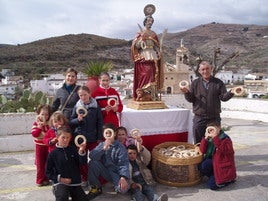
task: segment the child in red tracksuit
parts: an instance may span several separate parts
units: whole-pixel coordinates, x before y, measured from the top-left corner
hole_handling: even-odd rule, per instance
[[[48,147],[43,143],[43,139],[45,134],[49,129],[48,121],[50,117],[51,113],[51,107],[48,105],[39,105],[37,109],[37,115],[36,120],[33,124],[31,131],[32,136],[34,137],[35,149],[35,164],[37,169],[36,182],[37,186],[44,186],[49,184],[49,182],[45,174],[45,170],[46,162],[48,155]]]
[[[56,132],[57,134],[57,129],[63,126],[67,126],[68,128],[68,121],[61,111],[55,111],[51,116],[49,122],[50,128],[46,133],[43,139],[43,143],[47,145],[48,147],[48,152],[50,152],[56,148],[57,139]]]
[[[230,137],[222,131],[218,122],[213,122],[208,124],[206,130],[205,137],[202,138],[200,146],[200,150],[204,155],[204,159],[199,165],[199,169],[201,173],[209,178],[207,184],[210,189],[213,190],[229,185],[231,183],[235,182],[236,178],[236,171],[233,146]]]
[[[104,124],[108,123],[112,123],[115,127],[115,128],[119,127],[119,119],[117,114],[122,112],[123,108],[123,105],[121,101],[120,97],[118,93],[114,88],[110,87],[110,77],[108,73],[106,72],[102,72],[99,78],[100,86],[92,93],[92,97],[95,98],[98,104],[101,108],[103,117]]]

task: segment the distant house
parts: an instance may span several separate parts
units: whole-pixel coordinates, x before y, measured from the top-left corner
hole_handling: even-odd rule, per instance
[[[245,74],[243,73],[233,73],[233,71],[230,71],[222,70],[220,71],[214,76],[220,79],[226,84],[234,84],[232,83],[242,82],[244,80]]]
[[[17,86],[16,84],[4,84],[0,85],[0,95],[4,95],[7,99],[14,99],[15,97],[16,90]]]
[[[261,80],[268,79],[268,75],[266,75],[262,73],[251,73],[253,74],[248,74],[245,76],[245,80]]]
[[[14,72],[13,72],[9,69],[3,69],[0,75],[0,95],[4,95],[6,98],[10,99],[14,99],[16,94],[16,90],[19,89],[23,89],[24,87],[23,76],[14,76]]]
[[[30,86],[32,90],[32,92],[41,91],[44,93],[45,93],[50,96],[54,96],[55,95],[57,90],[63,85],[64,81],[64,75],[60,74],[52,74],[54,75],[49,75],[43,79],[41,80],[31,80],[30,82]],[[78,79],[77,84],[82,85],[86,82],[87,78],[84,74],[79,73],[78,75]]]

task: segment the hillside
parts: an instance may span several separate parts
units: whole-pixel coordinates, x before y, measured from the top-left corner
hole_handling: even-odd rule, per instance
[[[58,37],[54,37],[36,41],[30,43],[14,45],[0,45],[0,69],[5,68],[10,68],[14,69],[19,73],[25,75],[30,75],[52,72],[61,72],[68,67],[75,67],[80,70],[85,66],[87,61],[92,60],[108,60],[114,62],[114,68],[128,68],[132,67],[132,63],[130,59],[130,51],[131,41],[107,38],[90,34],[80,34],[76,35],[67,35]],[[188,48],[191,52],[190,59],[192,65],[195,65],[197,56],[201,55],[202,59],[211,60],[214,51],[217,47],[221,47],[221,54],[220,59],[224,60],[235,51],[239,51],[240,56],[228,63],[228,66],[236,65],[239,69],[246,67],[252,69],[256,72],[261,72],[268,71],[268,26],[249,25],[227,24],[212,23],[198,26],[183,32],[175,33],[167,33],[165,36],[163,46],[165,60],[171,63],[175,63],[175,56],[176,50],[180,45],[182,38],[184,46]],[[158,36],[161,37],[161,32]]]
[[[165,46],[170,48],[169,52],[175,52],[175,48],[179,46],[181,37],[183,41],[184,46],[190,50],[191,54],[191,59],[193,62],[199,54],[202,58],[208,60],[212,60],[214,50],[218,47],[222,48],[221,49],[221,54],[219,63],[224,60],[234,52],[239,51],[239,57],[229,62],[227,66],[236,65],[238,68],[245,67],[255,70],[254,71],[268,71],[268,26],[246,25],[226,24],[210,23],[212,24],[201,25],[186,31],[178,33],[172,34],[168,34],[165,38]]]

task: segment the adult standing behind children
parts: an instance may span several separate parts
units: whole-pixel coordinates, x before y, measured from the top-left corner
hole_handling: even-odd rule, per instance
[[[123,105],[121,101],[120,97],[118,93],[114,88],[110,87],[110,76],[107,72],[103,72],[99,77],[100,86],[92,93],[92,97],[94,97],[101,108],[103,117],[104,124],[108,123],[112,123],[116,128],[119,127],[120,124],[118,116],[119,114],[117,113],[121,113],[123,109]]]
[[[37,171],[36,178],[36,182],[37,186],[41,187],[49,184],[49,182],[45,174],[45,170],[46,162],[48,155],[48,147],[43,143],[43,139],[45,135],[45,133],[49,130],[49,126],[48,122],[51,115],[51,107],[48,105],[39,105],[36,112],[37,114],[36,119],[33,124],[31,131],[32,136],[34,137],[35,149],[35,163]]]
[[[102,141],[103,137],[102,132],[103,122],[103,118],[101,112],[101,110],[97,103],[95,99],[91,97],[91,93],[88,87],[86,86],[81,86],[78,90],[79,100],[76,104],[74,108],[71,116],[70,125],[75,128],[74,135],[81,135],[85,136],[87,145],[86,147],[86,151],[91,150],[96,147],[98,143]],[[87,182],[88,178],[88,167],[86,164],[81,167],[82,182]]]
[[[212,65],[206,61],[202,61],[198,66],[197,70],[200,75],[200,77],[194,80],[191,84],[190,89],[186,87],[182,87],[180,88],[184,95],[187,101],[192,103],[194,116],[193,121],[193,131],[195,140],[195,144],[196,143],[200,142],[205,133],[206,127],[209,122],[213,121],[221,123],[220,112],[221,114],[221,101],[227,101],[234,96],[233,90],[227,91],[225,86],[223,82],[219,79],[213,76],[212,75]]]
[[[57,110],[61,110],[67,119],[68,120],[70,120],[70,118],[72,111],[73,108],[79,99],[79,97],[77,93],[79,86],[80,85],[76,85],[77,81],[77,76],[78,72],[74,69],[72,68],[68,68],[65,73],[65,78],[63,86],[57,90],[53,100],[52,107],[53,112]]]

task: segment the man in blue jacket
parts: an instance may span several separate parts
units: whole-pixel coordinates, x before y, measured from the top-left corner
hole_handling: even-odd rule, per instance
[[[90,160],[89,163],[89,173],[88,177],[91,188],[89,194],[89,198],[92,199],[101,194],[102,192],[101,182],[99,180],[99,176],[102,176],[104,179],[113,183],[115,191],[121,193],[126,193],[129,188],[129,180],[130,176],[129,169],[129,163],[127,151],[124,145],[117,140],[115,134],[112,124],[104,129],[104,135],[105,141],[100,143],[97,147],[90,152],[89,156]],[[107,127],[107,125],[104,126]]]

